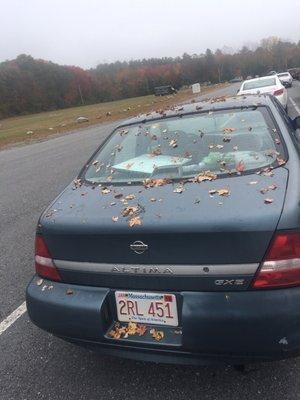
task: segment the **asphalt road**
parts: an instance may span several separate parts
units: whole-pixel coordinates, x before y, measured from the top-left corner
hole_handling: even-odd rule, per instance
[[[36,328],[25,313],[0,336],[0,400],[24,400],[47,399],[55,400],[82,399],[92,400],[101,399],[231,399],[300,399],[300,360],[298,359],[254,366],[244,375],[231,368],[173,366],[150,364],[100,356],[96,354],[66,343]],[[33,255],[34,235],[37,219],[44,207],[73,179],[84,162],[111,130],[114,124],[98,126],[43,142],[1,151],[0,158],[0,323],[24,302],[24,290],[33,273]],[[296,82],[289,92],[291,99],[288,107],[290,115],[294,117],[299,112],[300,102],[300,83]],[[235,94],[239,85],[234,85],[215,92],[214,95]]]

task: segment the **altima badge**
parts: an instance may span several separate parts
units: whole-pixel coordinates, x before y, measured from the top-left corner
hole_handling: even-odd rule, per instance
[[[148,251],[148,245],[144,243],[141,241],[136,241],[131,244],[130,245],[131,251],[132,249],[135,253],[140,254],[144,253],[147,249]]]

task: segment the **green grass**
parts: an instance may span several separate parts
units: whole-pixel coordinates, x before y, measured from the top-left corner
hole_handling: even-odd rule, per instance
[[[17,143],[30,143],[48,138],[54,135],[57,135],[83,128],[100,123],[113,121],[132,116],[142,113],[167,107],[194,98],[190,89],[180,90],[176,95],[160,97],[152,95],[90,105],[77,107],[16,117],[0,120],[0,148]],[[203,88],[201,94],[208,93],[216,88],[224,86],[224,84]],[[89,122],[79,124],[75,121],[80,115],[89,118]],[[108,117],[107,113],[112,113]]]

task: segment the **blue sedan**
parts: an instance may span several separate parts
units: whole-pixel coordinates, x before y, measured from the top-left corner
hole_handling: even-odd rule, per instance
[[[233,364],[280,359],[300,355],[300,118],[291,121],[275,97],[267,95],[220,98],[155,112],[125,121],[113,131],[95,152],[76,178],[40,216],[36,234],[35,265],[36,273],[27,287],[27,305],[30,318],[39,327],[65,340],[112,355],[159,362],[192,363],[229,363]]]

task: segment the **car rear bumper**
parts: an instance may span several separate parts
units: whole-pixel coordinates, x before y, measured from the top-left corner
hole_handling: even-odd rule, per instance
[[[222,292],[177,292],[181,334],[174,339],[167,333],[161,343],[142,338],[131,340],[118,340],[110,339],[106,335],[116,318],[111,306],[114,296],[114,291],[107,288],[83,286],[52,282],[44,280],[41,285],[37,285],[38,278],[34,277],[28,286],[26,294],[28,312],[31,319],[37,326],[68,341],[101,351],[102,353],[147,361],[193,364],[226,363],[236,364],[281,359],[300,355],[300,288],[260,291]]]

